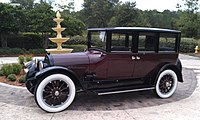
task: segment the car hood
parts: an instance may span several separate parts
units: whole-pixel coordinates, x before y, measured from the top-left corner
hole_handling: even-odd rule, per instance
[[[89,64],[89,60],[88,55],[84,52],[78,52],[80,53],[76,53],[60,54],[53,54],[51,55],[53,59],[54,65],[58,66],[62,66],[77,65],[82,65]]]

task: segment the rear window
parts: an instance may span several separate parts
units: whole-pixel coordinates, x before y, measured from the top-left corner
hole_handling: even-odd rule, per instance
[[[169,52],[174,51],[175,52],[176,51],[175,47],[176,43],[176,35],[174,34],[170,34],[162,33],[160,34],[159,43],[159,52],[166,52],[171,51]]]
[[[143,51],[148,52],[155,52],[156,46],[156,34],[154,33],[140,33],[139,35],[138,48],[138,52],[145,52]]]

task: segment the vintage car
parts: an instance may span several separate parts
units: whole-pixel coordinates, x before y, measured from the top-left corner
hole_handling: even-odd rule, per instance
[[[127,92],[146,90],[154,90],[158,97],[163,98],[168,98],[173,95],[177,87],[178,82],[183,82],[182,75],[182,66],[180,60],[178,59],[181,34],[181,31],[155,28],[131,27],[116,27],[114,28],[94,28],[88,29],[88,48],[83,52],[64,54],[47,54],[43,60],[35,60],[27,65],[28,71],[26,78],[26,88],[35,96],[35,100],[38,106],[45,111],[50,112],[58,112],[66,109],[73,101],[77,93],[82,91],[95,93],[98,95],[102,95]]]

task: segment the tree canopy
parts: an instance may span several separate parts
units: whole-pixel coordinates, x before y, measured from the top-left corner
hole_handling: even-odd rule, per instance
[[[73,1],[66,5],[58,5],[58,7],[61,11],[62,16],[65,20],[61,23],[63,27],[67,28],[65,32],[62,34],[70,36],[78,35],[82,35],[83,31],[88,28],[95,27],[111,27],[132,26],[155,27],[159,27],[164,28],[181,30],[184,37],[193,37],[200,38],[200,20],[199,7],[198,0],[184,0],[184,6],[178,5],[178,11],[172,11],[166,10],[162,12],[155,10],[146,10],[144,11],[137,8],[137,2],[125,2],[123,3],[118,0],[84,0],[83,9],[79,11],[75,12],[74,9],[74,5]],[[55,0],[40,0],[39,2],[35,2],[35,0],[11,0],[11,3],[19,3],[21,6],[13,6],[9,4],[0,3],[0,26],[1,46],[6,48],[7,44],[7,36],[14,34],[22,33],[26,32],[41,33],[45,35],[52,35],[54,32],[50,29],[56,24],[52,20],[55,16],[56,11],[53,10],[53,6],[55,5]],[[44,40],[46,38],[44,35]]]

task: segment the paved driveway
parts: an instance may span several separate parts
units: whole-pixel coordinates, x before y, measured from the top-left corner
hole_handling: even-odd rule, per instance
[[[0,85],[0,120],[5,120],[9,119],[13,120],[24,119],[42,120],[40,119],[49,120],[65,119],[68,120],[70,119],[75,120],[89,119],[94,120],[112,120],[116,119],[125,120],[129,119],[132,120],[154,120],[167,119],[172,120],[176,119],[185,120],[189,119],[200,120],[200,100],[199,102],[200,94],[200,89],[197,83],[200,78],[200,59],[184,55],[180,55],[181,61],[183,65],[183,71],[184,83],[179,83],[176,93],[172,97],[168,99],[161,99],[157,98],[155,94],[151,91],[134,92],[130,93],[110,95],[101,96],[97,96],[93,94],[88,94],[82,93],[77,95],[72,105],[66,110],[62,112],[58,113],[47,113],[38,108],[34,101],[34,97],[25,89],[21,88],[10,87],[2,85]]]

